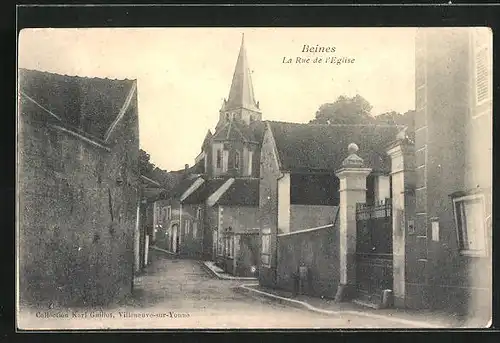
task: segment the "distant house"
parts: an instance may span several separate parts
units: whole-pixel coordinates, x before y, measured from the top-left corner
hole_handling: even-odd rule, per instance
[[[295,263],[293,258],[281,259],[277,245],[277,235],[287,235],[295,232],[328,226],[336,223],[340,200],[339,181],[334,172],[342,167],[342,162],[346,156],[346,147],[351,142],[356,142],[367,165],[374,170],[367,178],[366,204],[370,205],[383,203],[387,198],[391,198],[390,174],[390,160],[385,151],[387,144],[394,140],[400,128],[396,126],[366,125],[319,125],[276,122],[267,122],[262,145],[259,200],[259,214],[262,245],[260,269],[260,281],[263,285],[280,287],[280,283],[288,283],[278,269],[278,261],[282,264]],[[293,255],[292,246],[287,253]],[[330,284],[339,281],[332,278]],[[298,266],[290,266],[294,271]]]
[[[255,276],[257,271],[259,251],[258,203],[259,179],[255,178],[240,179],[236,178],[227,178],[215,192],[211,193],[206,202],[208,227],[212,228],[213,260],[231,274],[242,276]]]
[[[135,242],[140,245],[140,248],[135,250],[139,252],[135,258],[140,260],[136,262],[137,269],[141,269],[149,264],[149,246],[155,241],[154,220],[154,202],[166,191],[160,184],[160,183],[144,175],[141,175],[141,199],[137,222],[139,227],[140,235],[140,239]]]
[[[137,86],[136,80],[116,80],[70,76],[24,69],[19,69],[18,153],[17,158],[19,277],[19,299],[21,304],[59,303],[65,305],[83,304],[92,305],[113,302],[131,292],[134,268],[134,229],[136,225],[139,196],[138,156],[139,152]]]
[[[205,181],[200,176],[189,174],[186,167],[186,173],[183,179],[167,194],[167,198],[155,201],[154,206],[154,239],[155,245],[175,255],[180,255],[194,257],[199,257],[201,253],[201,244],[197,244],[193,242],[193,225],[197,229],[198,223],[194,224],[193,220],[198,213],[191,215],[189,209],[191,208],[185,202],[186,198],[201,185]],[[194,241],[202,241],[196,238],[196,233]],[[193,248],[193,244],[197,245],[197,248]]]

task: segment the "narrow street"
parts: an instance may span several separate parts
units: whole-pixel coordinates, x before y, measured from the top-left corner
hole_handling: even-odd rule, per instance
[[[121,305],[100,309],[53,309],[51,313],[60,313],[66,317],[51,318],[41,317],[44,311],[23,313],[23,320],[20,326],[27,329],[214,329],[291,328],[310,329],[317,328],[331,329],[342,328],[408,328],[408,324],[403,324],[393,321],[350,314],[324,315],[311,312],[307,310],[283,305],[274,301],[249,294],[242,294],[232,289],[237,286],[249,282],[217,279],[204,270],[199,261],[171,258],[164,253],[151,250],[152,263],[148,266],[142,275],[136,278],[133,296],[125,300]]]
[[[180,315],[189,315],[189,317],[170,318],[148,323],[154,327],[179,328],[395,328],[409,326],[387,320],[383,322],[377,318],[358,317],[351,315],[326,316],[301,309],[283,305],[276,302],[248,294],[242,294],[233,290],[236,286],[249,282],[217,279],[207,273],[198,261],[171,259],[161,253],[151,251],[154,263],[147,268],[146,275],[137,278],[134,311],[167,312],[171,311]]]

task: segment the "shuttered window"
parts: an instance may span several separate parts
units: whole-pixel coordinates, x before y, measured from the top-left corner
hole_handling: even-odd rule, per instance
[[[474,52],[475,72],[476,94],[476,103],[480,104],[491,99],[492,97],[492,85],[491,80],[492,76],[491,59],[491,51],[490,47],[491,41],[490,31],[486,29],[483,28],[475,30],[474,39]]]
[[[485,224],[486,218],[484,208],[484,198],[481,196],[464,196],[466,197],[457,198],[453,200],[454,205],[455,219],[459,242],[459,246],[462,252],[476,254],[486,254],[486,237]]]

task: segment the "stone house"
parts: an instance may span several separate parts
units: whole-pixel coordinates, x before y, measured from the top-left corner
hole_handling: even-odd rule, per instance
[[[333,246],[325,250],[326,256],[319,258],[313,258],[315,249],[301,245],[307,240],[321,242],[311,236],[307,235],[298,240],[290,237],[303,231],[311,232],[315,229],[329,229],[333,224],[333,230],[330,236],[337,234],[339,210],[341,199],[339,178],[334,174],[342,165],[349,142],[356,142],[360,147],[361,155],[372,170],[366,183],[366,202],[370,205],[383,203],[387,198],[391,198],[390,189],[390,160],[385,151],[385,145],[394,140],[401,127],[385,125],[319,125],[278,122],[267,122],[261,150],[261,177],[259,193],[259,220],[262,246],[259,281],[262,285],[283,288],[291,288],[293,274],[298,270],[300,262],[308,264],[311,278],[322,279],[329,284],[327,293],[322,295],[334,297],[338,280],[338,237],[331,237]],[[317,293],[325,291],[323,285],[316,285]],[[298,261],[296,255],[303,255],[302,261]],[[319,233],[323,238],[327,237],[323,233]],[[310,252],[300,252],[304,248]],[[324,273],[330,275],[325,279]]]
[[[446,310],[483,318],[486,323],[491,317],[492,287],[492,131],[492,32],[487,28],[419,29],[416,38],[416,97],[415,142],[392,152],[398,155],[408,173],[404,178],[410,189],[414,189],[414,194],[408,194],[406,238],[401,245],[406,267],[399,289],[400,302],[407,307],[423,307]]]
[[[17,162],[17,211],[18,225],[17,230],[19,285],[19,304],[97,305],[116,301],[131,292],[134,272],[134,230],[137,226],[137,214],[140,188],[138,166],[139,144],[138,127],[137,82],[133,80],[116,80],[70,76],[32,70],[19,69],[19,95]]]

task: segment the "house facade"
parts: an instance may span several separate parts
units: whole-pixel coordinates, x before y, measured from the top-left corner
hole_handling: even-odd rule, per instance
[[[466,29],[419,29],[416,39],[416,103],[414,161],[416,207],[413,228],[408,237],[412,246],[412,253],[407,255],[406,306],[436,308],[483,317],[487,319],[491,316],[492,272],[491,235],[492,191],[492,33],[486,28]]]
[[[173,189],[166,199],[161,199],[154,202],[154,244],[158,247],[167,251],[174,255],[193,257],[201,257],[202,251],[203,232],[202,231],[204,216],[203,210],[204,206],[202,202],[196,203],[189,200],[190,195],[198,189],[206,180],[195,174],[186,174],[184,179]]]
[[[18,235],[19,303],[24,304],[94,305],[114,302],[132,291],[134,268],[134,241],[137,225],[137,213],[140,197],[138,165],[139,145],[137,103],[137,83],[133,80],[114,80],[61,75],[33,70],[19,69],[18,156],[17,173],[18,195]]]

